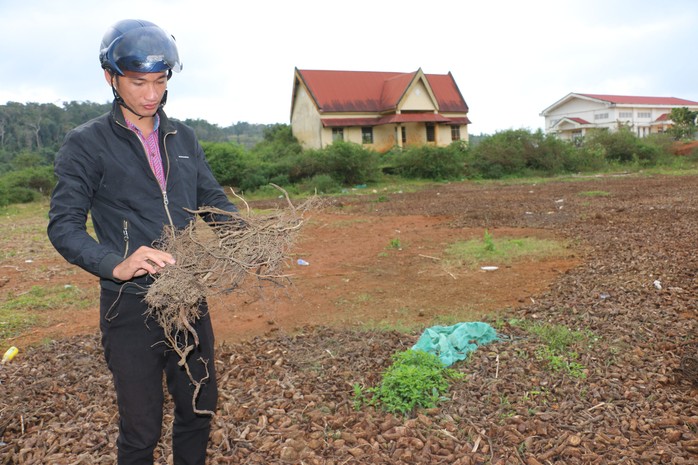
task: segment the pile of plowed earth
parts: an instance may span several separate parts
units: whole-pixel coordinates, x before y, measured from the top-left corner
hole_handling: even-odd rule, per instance
[[[211,436],[209,464],[287,464],[685,464],[698,463],[698,404],[694,373],[679,370],[682,360],[696,356],[696,275],[695,232],[698,228],[698,177],[614,176],[532,185],[500,185],[448,184],[415,193],[382,195],[388,199],[377,203],[371,196],[340,199],[337,208],[376,215],[435,215],[452,217],[452,227],[540,228],[553,230],[575,242],[582,263],[558,277],[549,288],[509,311],[508,317],[564,326],[590,335],[573,349],[586,376],[555,368],[541,354],[542,340],[517,326],[492,321],[503,340],[477,349],[468,360],[452,366],[468,376],[451,386],[450,398],[437,408],[406,417],[391,415],[370,407],[355,408],[353,385],[377,386],[394,353],[411,347],[419,335],[393,332],[363,332],[339,328],[308,328],[294,335],[283,334],[220,346],[216,360],[220,389],[220,401]],[[0,367],[0,435],[0,464],[113,464],[116,414],[110,379],[104,366],[97,336],[75,337],[33,349],[16,362]],[[170,463],[170,447],[166,439],[158,450],[158,464]]]

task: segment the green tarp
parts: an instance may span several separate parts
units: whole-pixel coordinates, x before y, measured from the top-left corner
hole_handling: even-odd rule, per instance
[[[464,322],[449,326],[433,326],[426,329],[411,350],[420,350],[437,355],[446,367],[460,360],[463,360],[480,345],[484,345],[498,339],[496,332],[489,324],[481,322]]]

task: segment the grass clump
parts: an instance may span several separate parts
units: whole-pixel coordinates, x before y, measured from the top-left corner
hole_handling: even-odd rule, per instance
[[[611,195],[608,191],[598,190],[591,190],[593,191],[589,191],[579,192],[578,196],[579,195],[585,197],[606,197]]]
[[[565,244],[558,241],[530,237],[518,238],[496,238],[486,229],[482,239],[455,242],[446,248],[445,253],[450,257],[448,261],[452,264],[458,266],[467,266],[473,268],[483,263],[509,264],[514,261],[524,259],[540,259],[548,257],[563,256],[569,253]]]
[[[384,374],[380,385],[366,390],[371,396],[369,400],[364,399],[364,392],[358,385],[354,385],[354,407],[358,408],[365,402],[371,405],[380,405],[386,412],[409,414],[420,408],[433,408],[441,401],[446,399],[445,395],[450,386],[450,381],[461,379],[466,375],[445,367],[437,355],[418,350],[407,350],[393,355],[394,362]]]
[[[565,372],[574,378],[582,379],[586,377],[584,365],[578,362],[579,354],[572,348],[580,343],[593,339],[593,335],[588,331],[580,331],[572,330],[562,325],[555,325],[538,322],[533,323],[522,320],[512,320],[512,326],[517,326],[538,337],[545,345],[536,351],[536,358],[547,363],[551,370]]]
[[[8,309],[4,307],[0,306],[0,342],[16,336],[35,325],[37,318],[34,316],[26,313]]]
[[[51,287],[33,286],[27,291],[17,295],[10,293],[0,304],[0,341],[14,337],[39,323],[40,316],[31,311],[41,311],[52,310],[74,306],[85,307],[93,303],[93,296],[87,294],[74,286],[55,286]]]
[[[78,305],[84,307],[91,304],[92,296],[84,294],[78,287],[67,285],[50,287],[38,286],[33,286],[26,292],[16,295],[10,294],[6,300],[0,304],[0,311],[6,312],[20,310],[23,312],[27,309],[40,310],[53,309]]]

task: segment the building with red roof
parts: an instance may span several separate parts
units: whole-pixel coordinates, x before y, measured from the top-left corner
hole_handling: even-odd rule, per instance
[[[685,107],[692,111],[698,111],[698,102],[672,97],[655,97],[570,93],[541,112],[541,116],[545,117],[545,129],[547,133],[553,133],[564,139],[571,139],[584,136],[588,131],[596,129],[616,130],[622,126],[630,128],[638,137],[644,137],[650,134],[665,132],[673,123],[668,116],[673,108]]]
[[[354,142],[382,152],[397,146],[424,145],[446,146],[455,141],[468,141],[468,107],[452,75],[424,74],[421,69],[411,73],[389,72],[313,70],[295,70],[291,109],[291,124],[293,134],[305,148],[323,148],[337,140]]]

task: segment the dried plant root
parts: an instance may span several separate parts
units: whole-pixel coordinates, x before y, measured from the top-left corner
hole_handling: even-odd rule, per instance
[[[285,286],[289,279],[283,270],[295,239],[304,222],[303,214],[318,204],[316,198],[311,198],[299,207],[294,207],[286,194],[289,208],[262,215],[252,215],[248,206],[246,214],[238,212],[232,213],[212,207],[205,207],[191,212],[199,218],[180,231],[167,230],[155,247],[170,253],[175,257],[176,263],[165,267],[155,278],[145,297],[149,314],[156,319],[166,334],[166,344],[178,354],[180,366],[184,366],[195,388],[195,398],[204,380],[194,380],[187,365],[187,357],[198,344],[198,336],[193,325],[201,316],[200,304],[209,296],[238,289],[249,282],[247,278],[253,278],[252,283],[261,288],[268,285]],[[197,410],[194,399],[195,413],[210,413]]]

